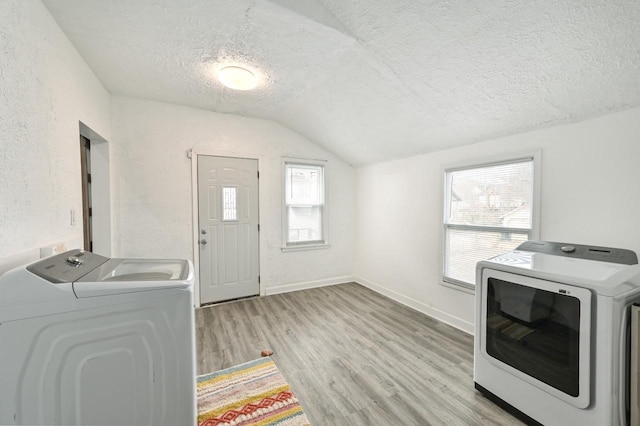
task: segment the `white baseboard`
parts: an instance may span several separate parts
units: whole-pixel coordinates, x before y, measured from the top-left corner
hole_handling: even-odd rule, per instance
[[[311,281],[296,283],[274,286],[266,287],[265,292],[266,295],[271,295],[296,291],[333,285],[346,283],[355,281],[354,276],[350,275],[349,276],[335,277],[326,279]]]
[[[474,334],[474,324],[466,321],[418,301],[377,284],[364,278],[355,276],[354,281],[372,290],[431,317],[437,320],[452,326],[462,331],[472,335]]]

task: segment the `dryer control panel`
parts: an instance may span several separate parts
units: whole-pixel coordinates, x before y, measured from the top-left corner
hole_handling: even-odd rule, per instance
[[[638,264],[638,259],[635,252],[627,249],[593,246],[541,241],[526,241],[516,248],[516,251],[525,251],[537,253],[541,253],[559,256],[597,261],[630,265]]]

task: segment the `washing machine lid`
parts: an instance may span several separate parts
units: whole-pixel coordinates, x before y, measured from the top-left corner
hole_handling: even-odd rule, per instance
[[[170,259],[111,259],[73,283],[74,292],[78,298],[99,296],[167,289],[190,289],[193,285],[193,270],[190,263],[186,260]]]

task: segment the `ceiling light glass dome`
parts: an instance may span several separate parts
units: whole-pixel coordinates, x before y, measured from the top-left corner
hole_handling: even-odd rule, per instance
[[[257,76],[252,72],[245,68],[238,66],[227,66],[220,69],[218,73],[218,77],[221,83],[225,86],[235,90],[251,90],[257,86]]]

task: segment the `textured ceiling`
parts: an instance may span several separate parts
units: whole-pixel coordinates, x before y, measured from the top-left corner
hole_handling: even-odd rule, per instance
[[[46,6],[110,93],[193,106],[216,111],[273,119],[309,138],[356,166],[465,144],[560,122],[572,121],[640,104],[640,0],[627,0],[237,0],[43,0]],[[239,92],[224,88],[213,76],[217,67],[227,63],[244,64],[259,72],[261,86],[252,92]]]

